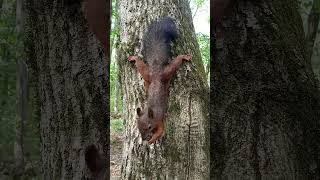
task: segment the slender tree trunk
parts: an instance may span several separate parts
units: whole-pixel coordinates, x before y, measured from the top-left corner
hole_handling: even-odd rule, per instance
[[[242,1],[234,1],[231,13],[222,21],[220,39],[222,43],[217,48],[217,58],[213,65],[212,80],[211,112],[212,130],[211,136],[212,144],[212,170],[211,179],[320,179],[319,139],[320,103],[318,86],[310,65],[305,48],[305,42],[301,18],[297,10],[297,4],[296,0],[272,1]]]
[[[320,0],[313,0],[313,4],[310,12],[308,16],[307,26],[306,37],[306,48],[307,52],[308,62],[311,63],[311,60],[313,52],[314,43],[318,32],[318,28],[320,19],[320,9],[316,9],[320,7],[316,7],[319,6],[320,6]]]
[[[119,1],[117,0],[115,0],[115,7],[113,8],[115,11],[116,12],[112,12],[116,14],[114,19],[114,30],[113,28],[114,33],[112,37],[112,45],[109,47],[111,47],[111,51],[113,51],[113,49],[117,48],[117,44],[119,43],[119,37],[120,19],[118,10],[119,8]],[[114,113],[117,114],[118,114],[119,108],[120,90],[121,88],[120,86],[120,82],[116,80],[114,89],[115,93],[114,108]],[[118,70],[117,71],[117,77],[119,77],[119,65],[117,64],[117,60],[116,62],[115,60],[114,65]]]
[[[26,121],[28,116],[27,109],[28,104],[27,100],[28,94],[27,67],[24,61],[22,60],[18,60],[17,63],[17,69],[18,67],[17,76],[17,108],[16,129],[15,134],[16,134],[14,147],[15,165],[15,178],[20,179],[24,172],[24,140],[23,135],[24,137],[24,125]]]
[[[28,62],[34,73],[33,77],[37,77],[41,114],[40,131],[41,137],[41,164],[42,179],[86,179],[91,176],[85,164],[85,150],[88,145],[94,144],[104,151],[104,155],[109,158],[109,127],[109,114],[108,110],[109,104],[109,88],[108,81],[109,69],[107,56],[104,57],[102,48],[93,33],[89,30],[87,22],[84,15],[80,1],[59,1],[61,0],[47,1],[29,0],[26,4],[27,16],[26,39],[26,47]],[[107,167],[107,172],[106,176],[109,176]]]
[[[118,114],[118,108],[119,104],[118,106],[119,102],[118,104],[119,98],[119,89],[120,91],[119,86],[119,81],[115,81],[114,88],[115,95],[114,102],[114,113],[117,114]],[[115,65],[116,69],[117,68],[119,67]],[[116,62],[115,63],[116,65]]]
[[[208,88],[206,82],[204,67],[203,67],[194,29],[192,22],[192,14],[187,0],[179,0],[159,1],[147,0],[147,1],[119,0],[120,30],[120,40],[118,54],[119,65],[121,80],[125,101],[124,105],[125,111],[126,127],[122,168],[122,179],[209,179],[209,155],[208,96]],[[149,146],[141,142],[141,137],[136,127],[137,107],[142,107],[146,99],[146,93],[144,92],[143,81],[133,64],[129,63],[127,59],[129,55],[133,55],[141,52],[141,43],[142,36],[151,22],[161,17],[170,15],[176,20],[179,30],[180,37],[174,46],[174,50],[173,56],[180,54],[192,54],[193,58],[191,63],[184,63],[171,82],[170,89],[169,107],[166,122],[166,135],[162,140],[154,145]]]
[[[28,101],[28,75],[27,66],[24,60],[19,59],[23,57],[21,55],[17,61],[17,83],[16,87],[17,93],[17,108],[16,129],[15,134],[16,134],[14,147],[15,165],[15,171],[14,175],[16,179],[20,179],[24,172],[25,167],[24,156],[24,142],[23,138],[24,134],[24,123],[26,122],[28,114],[27,111]],[[16,0],[16,31],[18,34],[20,38],[23,31],[23,0]]]
[[[2,97],[0,102],[0,106],[4,107],[5,105],[6,107],[8,95],[9,85],[9,75],[7,71],[6,70],[1,72],[2,73],[3,81],[3,86],[1,88],[1,95]],[[4,65],[7,66],[9,65]],[[5,56],[4,58],[6,58]]]
[[[3,0],[0,0],[0,16],[2,12]]]
[[[8,94],[9,86],[9,75],[7,70],[8,65],[7,48],[7,44],[3,43],[0,46],[1,46],[3,55],[2,56],[2,60],[1,60],[4,64],[4,68],[3,66],[4,71],[1,71],[1,77],[3,77],[3,87],[1,87],[0,106],[2,106],[1,108],[6,106]],[[3,0],[0,0],[0,15],[2,14],[4,10],[3,5],[4,4]]]

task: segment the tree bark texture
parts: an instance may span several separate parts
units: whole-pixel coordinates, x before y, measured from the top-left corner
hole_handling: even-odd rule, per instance
[[[220,29],[221,33],[217,40],[222,42],[221,46],[217,47],[217,60],[213,62],[211,101],[211,145],[212,149],[211,162],[211,179],[319,179],[319,140],[320,134],[319,127],[320,115],[319,94],[318,85],[309,63],[305,46],[305,42],[301,18],[298,12],[297,2],[293,0],[275,1],[242,1],[233,1],[231,13],[223,19]]]
[[[81,1],[58,1],[60,0],[49,1],[27,0],[26,5],[26,40],[25,44],[28,61],[28,65],[31,67],[35,77],[37,77],[37,83],[41,112],[40,132],[41,136],[41,163],[42,179],[86,179],[90,177],[88,168],[86,168],[84,155],[86,147],[91,144],[97,145],[100,150],[103,149],[105,156],[109,158],[109,87],[108,82],[109,76],[108,55],[104,57],[102,47],[100,43],[89,29],[83,11]]]
[[[205,73],[198,46],[192,21],[192,15],[187,0],[152,1],[154,0],[143,1],[125,0],[119,0],[120,27],[120,38],[119,47],[117,53],[119,64],[122,88],[125,101],[124,105],[126,125],[123,160],[122,167],[122,179],[209,179],[209,129],[208,114],[209,98],[208,87],[206,83]],[[146,96],[142,78],[138,73],[134,65],[127,60],[129,55],[140,55],[142,47],[141,43],[143,35],[151,22],[165,16],[173,17],[176,21],[180,36],[173,47],[173,57],[182,54],[192,54],[193,56],[191,63],[185,62],[172,80],[171,79],[169,105],[167,117],[165,124],[166,130],[166,135],[162,140],[151,146],[142,143],[140,135],[136,126],[136,122],[137,114],[136,109],[146,103]]]

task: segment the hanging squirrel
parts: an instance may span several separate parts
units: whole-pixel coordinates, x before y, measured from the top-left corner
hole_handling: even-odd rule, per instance
[[[165,17],[151,24],[143,38],[143,49],[142,53],[146,63],[137,56],[129,56],[128,60],[135,63],[135,65],[138,71],[142,76],[144,80],[144,84],[147,95],[147,104],[144,110],[137,108],[138,119],[137,122],[137,126],[143,140],[149,140],[148,143],[151,144],[153,143],[164,135],[164,124],[168,105],[169,89],[169,85],[170,81],[181,65],[183,61],[191,61],[192,57],[191,55],[179,55],[169,63],[171,48],[171,44],[178,36],[178,32],[173,19],[168,17]]]

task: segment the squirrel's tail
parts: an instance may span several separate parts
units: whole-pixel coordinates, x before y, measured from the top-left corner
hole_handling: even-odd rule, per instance
[[[144,59],[149,63],[147,64],[152,64],[157,62],[160,63],[167,63],[170,56],[171,47],[170,43],[175,40],[178,36],[178,32],[175,24],[173,19],[169,17],[166,17],[152,23],[149,27],[143,39],[143,49],[142,53],[144,57]]]
[[[95,145],[91,145],[87,147],[85,151],[85,159],[87,167],[88,167],[95,179],[104,179],[107,177],[109,177],[107,169],[108,163],[106,159],[99,153],[99,151]]]

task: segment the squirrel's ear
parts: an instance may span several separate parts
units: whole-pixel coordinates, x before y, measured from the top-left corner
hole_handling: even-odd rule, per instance
[[[153,112],[151,108],[148,108],[148,116],[151,118],[153,118]]]
[[[137,113],[139,117],[143,115],[142,114],[141,108],[137,108]]]

